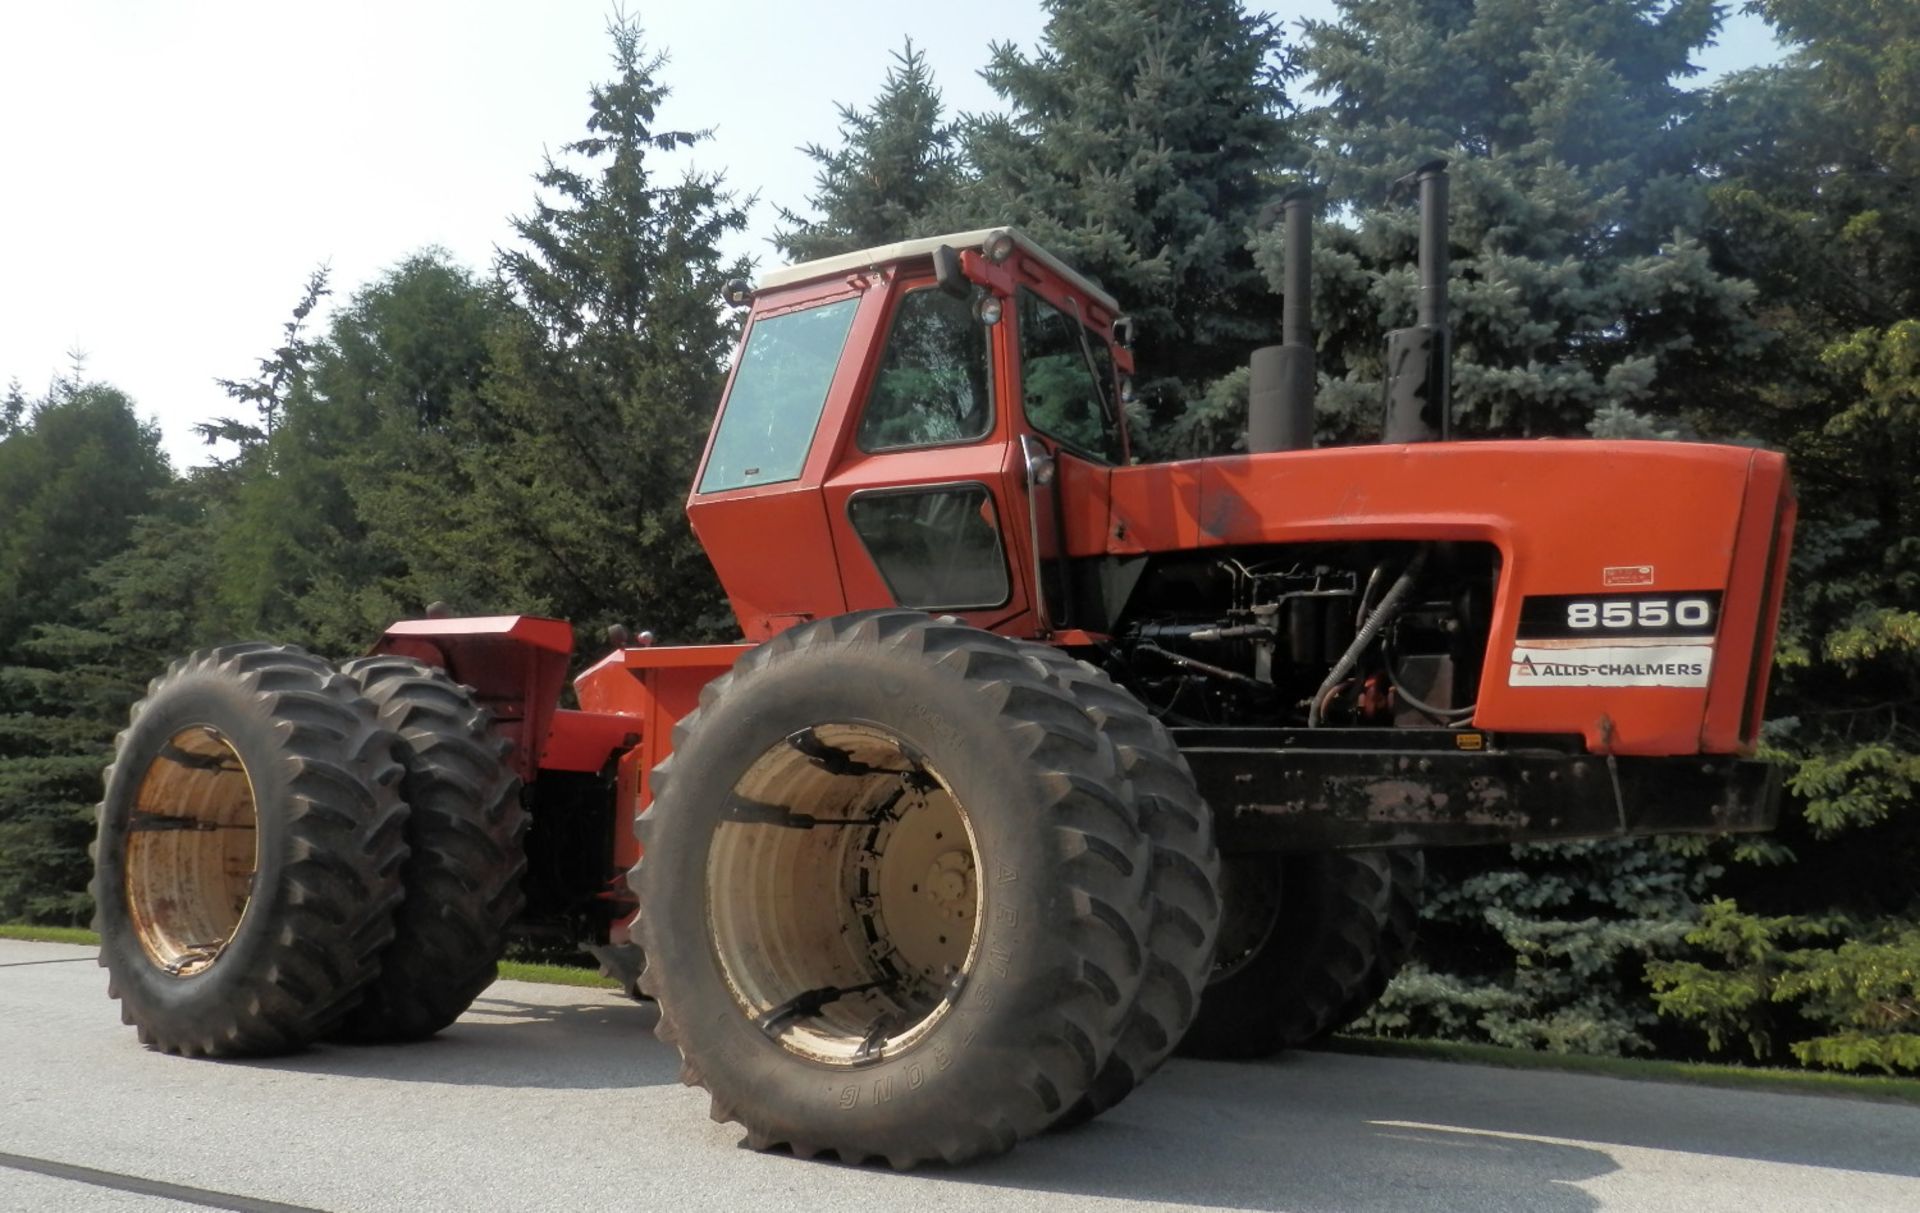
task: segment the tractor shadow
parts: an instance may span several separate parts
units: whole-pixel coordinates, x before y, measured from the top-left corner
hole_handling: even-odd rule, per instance
[[[1622,1170],[1613,1148],[1622,1147],[1920,1178],[1920,1109],[1849,1100],[1694,1087],[1663,1083],[1307,1052],[1251,1065],[1176,1060],[1120,1107],[1084,1126],[1028,1142],[1004,1157],[960,1170],[918,1173],[948,1182],[1190,1205],[1299,1210],[1519,1209],[1575,1212],[1600,1207],[1599,1197],[1577,1185]]]
[[[1454,1124],[1413,1125],[1372,1120],[1343,1089],[1302,1077],[1293,1056],[1271,1063],[1237,1064],[1174,1060],[1121,1106],[1086,1124],[1027,1141],[1007,1155],[958,1168],[927,1167],[900,1178],[959,1186],[947,1199],[960,1208],[981,1201],[980,1186],[1074,1198],[1108,1198],[1133,1204],[1337,1213],[1359,1210],[1403,1211],[1523,1209],[1533,1213],[1585,1213],[1602,1207],[1599,1198],[1575,1185],[1621,1169],[1603,1149],[1568,1143],[1519,1140]],[[1385,1114],[1404,1119],[1409,1111],[1402,1105]],[[813,1161],[793,1166],[847,1166]],[[892,1177],[880,1166],[859,1168]]]
[[[600,1090],[679,1084],[679,1057],[653,1035],[658,1013],[652,1003],[637,1003],[614,994],[549,986],[529,995],[527,986],[490,988],[458,1022],[428,1040],[399,1045],[319,1044],[296,1056],[226,1063],[288,1072],[402,1082],[505,1088]]]

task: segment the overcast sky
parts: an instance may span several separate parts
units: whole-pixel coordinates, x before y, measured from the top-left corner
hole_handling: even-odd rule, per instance
[[[90,376],[124,389],[161,427],[176,467],[205,460],[191,424],[232,410],[212,380],[247,377],[274,342],[311,269],[330,264],[336,303],[416,249],[439,244],[467,265],[484,268],[530,201],[541,154],[583,134],[588,86],[608,78],[607,0],[332,0],[318,6],[239,0],[0,0],[0,382],[17,378],[36,396],[79,350]],[[772,266],[773,203],[801,207],[813,173],[797,146],[835,137],[837,102],[866,103],[905,36],[926,49],[951,111],[990,109],[996,100],[976,75],[991,39],[1035,45],[1044,21],[1037,0],[922,3],[915,0],[631,0],[652,45],[672,56],[662,78],[674,90],[661,122],[716,131],[690,159],[761,198],[740,248]],[[1708,76],[1777,57],[1764,24],[1737,17],[1702,61]],[[1331,0],[1267,6],[1284,20],[1331,15]]]

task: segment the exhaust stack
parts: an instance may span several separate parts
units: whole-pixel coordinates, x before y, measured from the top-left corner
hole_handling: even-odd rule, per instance
[[[1292,190],[1282,201],[1285,219],[1283,281],[1282,345],[1257,348],[1251,355],[1247,447],[1249,453],[1306,449],[1313,447],[1315,379],[1315,356],[1310,328],[1311,292],[1312,203],[1307,190]]]
[[[1447,325],[1447,291],[1449,270],[1447,161],[1435,159],[1395,182],[1394,191],[1418,185],[1420,202],[1419,286],[1417,324],[1393,331],[1387,335],[1382,441],[1389,444],[1447,440],[1450,430],[1450,331]]]

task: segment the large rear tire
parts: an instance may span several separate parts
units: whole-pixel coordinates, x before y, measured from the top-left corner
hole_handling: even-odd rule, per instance
[[[1146,973],[1112,1052],[1092,1087],[1059,1121],[1060,1128],[1084,1122],[1118,1104],[1162,1065],[1184,1036],[1197,1013],[1214,958],[1221,917],[1221,866],[1211,811],[1199,793],[1188,764],[1168,730],[1135,697],[1096,668],[1046,644],[1027,644],[1022,647],[1068,690],[1115,748],[1130,796],[1151,844],[1149,892],[1153,902]]]
[[[153,682],[118,739],[99,814],[92,893],[110,992],[144,1044],[182,1055],[268,1055],[298,1049],[325,1033],[350,1010],[376,976],[400,900],[406,808],[399,796],[395,741],[351,683],[318,658],[292,647],[249,644],[196,652]]]
[[[504,760],[511,745],[490,730],[491,716],[443,671],[405,657],[382,655],[350,661],[341,667],[399,739],[399,756],[406,770],[400,789],[410,809],[405,832],[410,854],[401,872],[407,896],[397,916],[395,938],[382,957],[380,975],[334,1032],[336,1038],[364,1042],[395,1042],[425,1039],[455,1021],[496,977],[509,925],[523,907],[526,862],[522,842],[528,819],[519,799],[520,781]]]
[[[1418,884],[1397,879],[1393,852],[1335,852],[1293,855],[1251,854],[1229,856],[1225,865],[1226,920],[1222,928],[1217,963],[1192,1027],[1179,1049],[1183,1055],[1214,1058],[1259,1058],[1311,1041],[1344,1025],[1365,1012],[1407,955],[1418,904]]]
[[[1068,693],[1002,637],[912,612],[880,610],[819,621],[777,635],[704,690],[699,708],[675,728],[673,755],[652,774],[653,801],[637,824],[646,855],[631,876],[641,909],[634,933],[646,956],[641,988],[660,1003],[659,1036],[681,1052],[683,1081],[709,1090],[715,1120],[741,1122],[753,1147],[886,1160],[896,1167],[983,1157],[1042,1131],[1091,1088],[1142,982],[1150,847],[1123,795],[1115,750]]]

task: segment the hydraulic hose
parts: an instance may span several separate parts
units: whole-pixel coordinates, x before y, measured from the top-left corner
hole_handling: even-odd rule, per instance
[[[1308,727],[1318,727],[1321,723],[1321,709],[1328,695],[1354,668],[1365,651],[1397,613],[1413,585],[1428,556],[1428,549],[1422,548],[1412,559],[1356,633],[1353,640],[1316,692],[1309,710]]]

